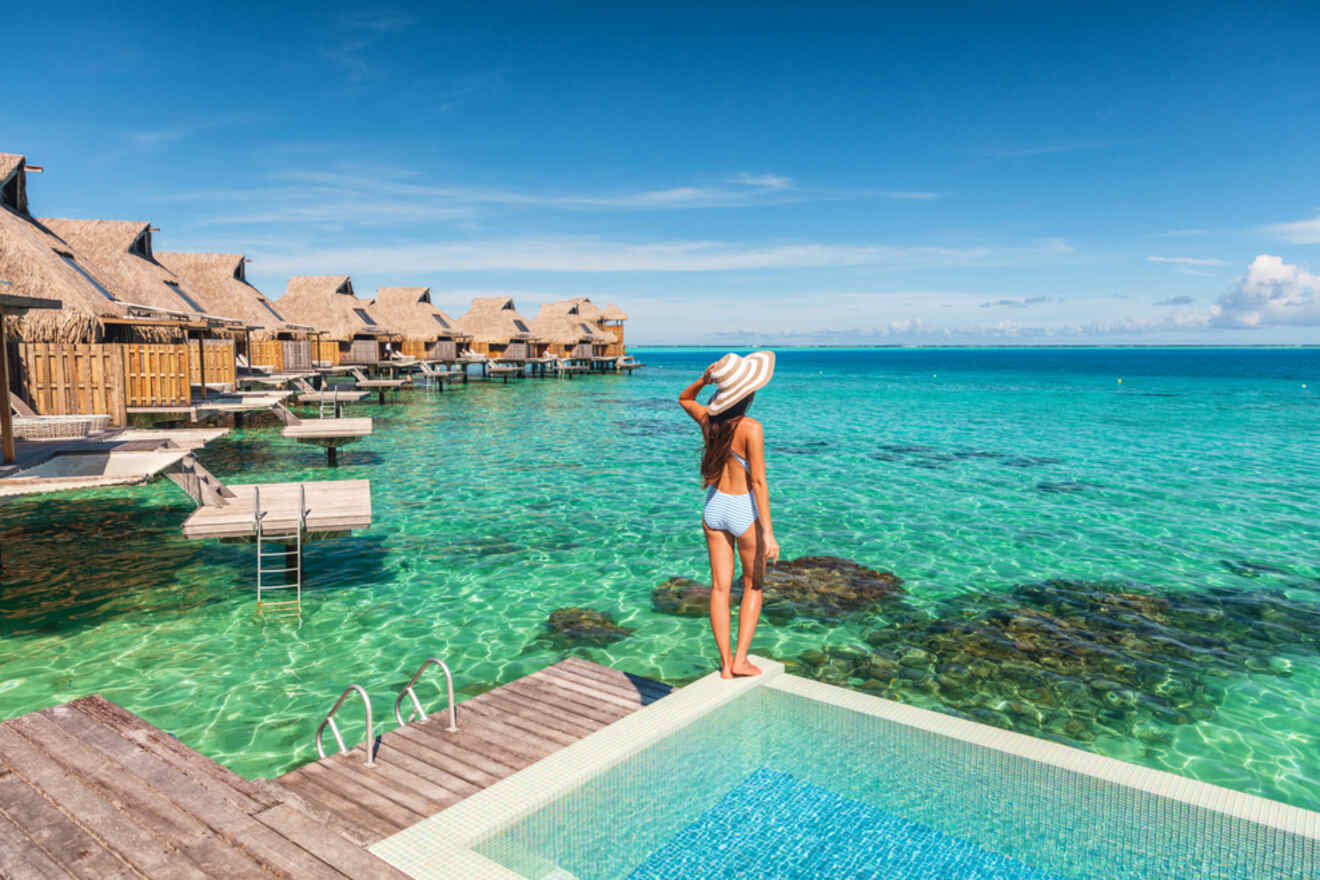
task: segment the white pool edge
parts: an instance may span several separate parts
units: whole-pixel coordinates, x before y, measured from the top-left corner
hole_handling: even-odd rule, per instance
[[[505,868],[470,847],[556,800],[564,794],[723,705],[784,674],[783,664],[766,658],[751,657],[762,670],[761,676],[723,680],[717,671],[699,679],[573,743],[431,817],[370,846],[369,851],[417,880],[528,880],[523,875]]]
[[[472,847],[708,713],[757,687],[763,686],[1037,762],[1315,840],[1320,840],[1320,814],[1255,796],[1018,733],[787,674],[779,662],[756,658],[764,673],[758,677],[725,681],[714,672],[558,751],[441,812],[369,847],[371,852],[417,880],[523,880],[527,878],[483,856]]]
[[[1320,841],[1320,813],[1150,768],[1019,733],[787,674],[765,683],[767,687],[880,718],[1126,787]]]

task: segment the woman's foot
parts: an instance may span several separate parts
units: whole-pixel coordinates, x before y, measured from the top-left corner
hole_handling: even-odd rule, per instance
[[[745,659],[741,660],[735,659],[730,668],[732,676],[753,676],[761,674],[761,670],[757,667]],[[722,676],[726,678],[731,676]]]

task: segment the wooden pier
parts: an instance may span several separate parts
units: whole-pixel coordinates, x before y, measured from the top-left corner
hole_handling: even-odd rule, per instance
[[[458,704],[456,733],[447,732],[448,714],[441,705],[428,709],[429,717],[376,737],[373,768],[365,766],[365,747],[360,746],[298,768],[278,778],[278,782],[348,824],[360,827],[376,841],[404,829],[669,693],[670,686],[572,657]]]
[[[212,878],[216,877],[353,878],[405,878],[403,874],[363,849],[367,841],[338,826],[336,817],[303,803],[292,791],[268,780],[247,780],[189,748],[166,733],[99,696],[93,696],[0,723],[0,876],[17,880],[32,878]]]
[[[457,705],[457,733],[447,732],[448,712],[434,705],[428,718],[377,736],[374,767],[366,767],[364,746],[311,763],[273,780],[247,780],[194,751],[166,733],[97,695],[0,723],[0,876],[17,880],[40,877],[173,877],[404,878],[402,874],[364,849],[668,694],[666,685],[575,658],[570,658]]]
[[[297,530],[300,489],[305,490],[307,540],[341,535],[371,526],[372,517],[369,480],[337,480],[294,483],[239,484],[223,486],[227,494],[222,505],[201,505],[183,523],[183,535],[190,539],[212,538],[250,540],[255,538],[254,513],[256,490],[260,490],[261,509],[266,512],[265,528],[271,531],[292,531]]]

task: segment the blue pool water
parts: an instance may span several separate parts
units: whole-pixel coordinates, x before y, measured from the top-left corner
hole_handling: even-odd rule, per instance
[[[1047,880],[1060,878],[965,840],[942,833],[784,773],[760,767],[629,874],[630,880],[735,880],[752,877],[767,880]]]
[[[1320,808],[1320,529],[1316,528],[1320,480],[1320,349],[784,350],[751,412],[765,424],[774,521],[785,558],[832,554],[904,579],[901,601],[834,611],[791,607],[762,621],[752,650],[787,661],[798,673],[1310,808]],[[632,673],[680,684],[708,671],[716,658],[706,619],[667,612],[652,595],[669,577],[709,578],[700,520],[699,435],[674,398],[720,351],[670,348],[636,352],[649,366],[635,375],[485,384],[349,408],[376,421],[374,435],[345,449],[337,474],[324,468],[324,451],[281,439],[277,427],[240,429],[200,453],[205,466],[229,482],[370,479],[375,523],[366,532],[310,545],[301,624],[256,617],[252,548],[180,536],[191,502],[171,482],[12,501],[0,508],[0,719],[99,692],[247,776],[271,776],[312,758],[314,727],[348,682],[364,684],[388,727],[394,696],[426,656],[446,657],[464,695],[537,671],[570,651]],[[591,641],[562,637],[547,626],[551,613],[569,606],[607,613],[622,630]],[[362,735],[360,715],[350,714],[345,736]]]
[[[1038,760],[1042,750],[1009,751],[985,745],[997,736],[990,727],[954,736],[942,717],[904,711],[798,678],[773,678],[549,799],[529,814],[480,835],[473,849],[529,880],[624,880],[628,878],[885,878],[889,880],[952,878],[1044,878],[1059,880],[1312,880],[1320,870],[1320,834],[1309,837],[1235,816],[1264,814],[1259,804],[1230,806],[1224,793],[1205,793],[1198,803],[1160,796],[1122,784],[1108,767],[1089,773]],[[388,847],[401,855],[439,838],[425,823],[399,835]],[[647,710],[663,715],[664,699]]]

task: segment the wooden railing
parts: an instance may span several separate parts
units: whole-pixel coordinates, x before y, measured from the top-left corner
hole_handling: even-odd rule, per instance
[[[18,361],[13,382],[19,393],[39,415],[107,414],[112,425],[126,424],[123,359],[120,345],[83,343],[17,343]]]
[[[283,343],[278,340],[252,340],[248,357],[249,365],[255,367],[264,367],[276,372],[282,372],[284,368],[284,354]]]
[[[183,406],[190,404],[190,363],[189,352],[192,346],[184,343],[169,344],[126,343],[121,345],[123,361],[125,400],[127,406]]]
[[[228,339],[191,340],[188,346],[190,382],[201,383],[203,375],[208,386],[218,384],[234,384],[236,380],[235,341]],[[203,351],[205,355],[205,370],[201,369]]]

